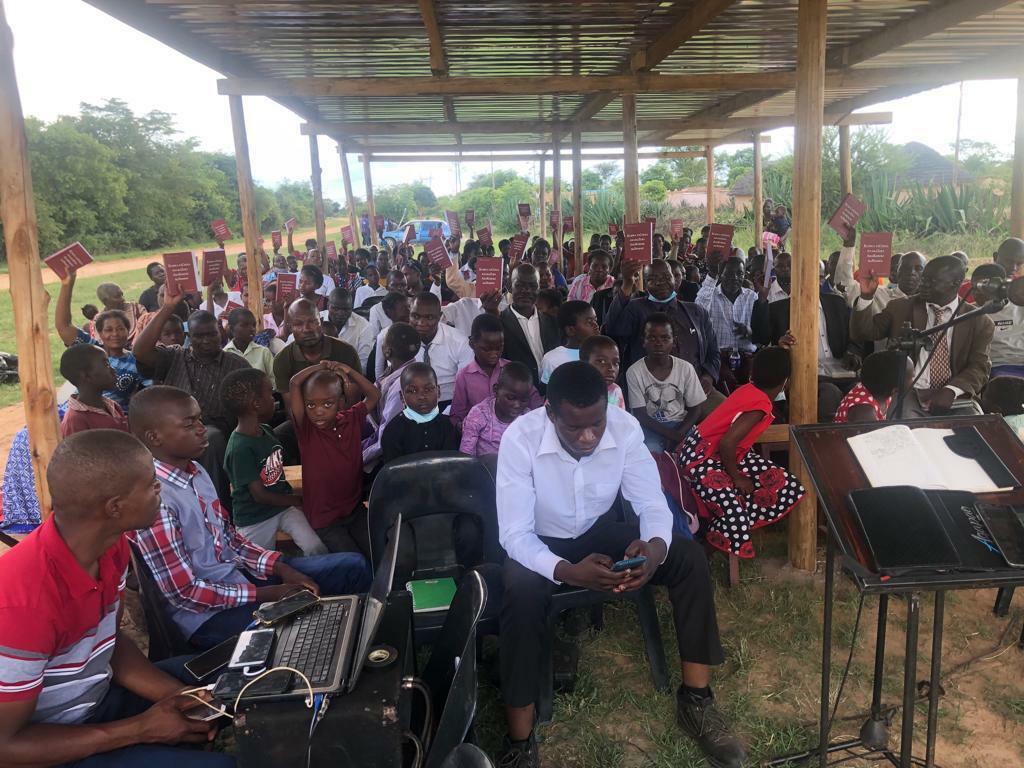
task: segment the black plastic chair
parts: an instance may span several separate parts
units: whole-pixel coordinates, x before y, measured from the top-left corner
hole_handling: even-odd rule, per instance
[[[148,659],[155,662],[180,655],[193,654],[197,651],[190,645],[168,613],[168,608],[157,583],[144,559],[133,542],[131,546],[132,563],[138,580],[140,596],[144,612],[149,639]]]
[[[478,747],[472,744],[462,744],[454,749],[442,763],[440,768],[493,768],[493,764],[485,753]]]
[[[470,570],[461,581],[421,677],[431,693],[433,718],[436,723],[425,763],[425,768],[437,768],[447,757],[452,750],[465,741],[472,728],[477,708],[477,626],[487,602],[487,589],[481,574]]]
[[[453,577],[458,582],[469,569],[482,563],[498,563],[504,559],[497,537],[494,485],[490,475],[477,459],[457,452],[440,451],[422,453],[390,462],[377,474],[370,492],[368,513],[371,562],[376,570],[386,544],[387,534],[397,516],[402,515],[403,529],[393,587],[403,589],[409,579]],[[445,618],[444,610],[414,615],[416,645],[432,642],[440,631]],[[485,633],[496,633],[497,604],[485,607]]]
[[[576,608],[591,608],[591,620],[596,629],[604,628],[602,607],[606,602],[628,600],[636,605],[641,630],[655,688],[661,692],[667,692],[671,686],[652,586],[648,585],[635,592],[616,594],[564,586],[555,591],[551,599],[551,608],[548,615],[547,640],[543,645],[546,651],[541,661],[541,673],[542,687],[536,704],[538,722],[543,724],[551,721],[553,710],[554,688],[554,643],[556,623],[563,612]],[[495,483],[497,458],[488,456],[480,459]],[[628,502],[622,501],[620,505],[620,514],[623,519],[636,518]]]

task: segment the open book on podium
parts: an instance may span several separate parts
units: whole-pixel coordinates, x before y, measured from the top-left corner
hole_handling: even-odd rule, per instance
[[[981,493],[1007,490],[1017,485],[1014,477],[974,426],[943,429],[924,427],[912,429],[904,424],[894,424],[847,438],[847,442],[872,487],[911,486],[923,489],[951,490]]]

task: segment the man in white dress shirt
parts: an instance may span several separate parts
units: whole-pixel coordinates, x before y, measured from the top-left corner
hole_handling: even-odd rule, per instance
[[[547,387],[547,405],[515,419],[501,439],[497,470],[497,509],[500,542],[509,556],[503,567],[504,593],[500,621],[501,676],[508,730],[502,766],[533,768],[539,764],[533,730],[542,644],[547,641],[546,620],[552,592],[561,584],[609,592],[632,591],[651,583],[667,586],[673,609],[684,683],[677,693],[677,722],[700,746],[715,765],[739,768],[746,754],[716,705],[710,687],[710,667],[723,661],[708,563],[699,544],[673,534],[673,520],[661,490],[659,475],[636,419],[620,408],[608,407],[607,386],[596,368],[579,361],[566,363],[555,370]],[[638,516],[638,522],[618,522],[612,507],[620,490]],[[644,556],[645,564],[618,573],[611,569],[616,560]]]
[[[473,361],[474,355],[469,345],[467,337],[455,328],[441,323],[441,307],[439,298],[432,293],[424,292],[416,297],[410,310],[409,321],[421,338],[422,346],[415,360],[429,364],[434,371],[439,389],[438,406],[443,411],[451,402],[454,392],[455,377],[459,369]]]
[[[375,341],[374,336],[367,320],[353,312],[353,299],[352,294],[348,289],[339,287],[332,291],[328,299],[328,308],[321,313],[321,319],[329,321],[338,330],[337,337],[344,341],[356,349],[362,366],[365,372],[369,355]]]

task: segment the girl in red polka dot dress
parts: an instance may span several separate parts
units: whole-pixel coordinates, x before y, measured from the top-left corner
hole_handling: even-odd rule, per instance
[[[784,389],[790,375],[791,363],[788,349],[769,347],[755,354],[752,363],[751,382],[738,388],[702,422],[683,441],[680,463],[697,499],[701,517],[708,521],[706,537],[708,544],[727,553],[746,558],[755,556],[750,534],[752,530],[780,520],[803,497],[805,490],[792,474],[755,453],[751,447],[774,419],[772,408],[773,401]]]
[[[857,383],[842,399],[835,415],[834,423],[865,422],[884,421],[888,407],[898,388],[901,369],[906,377],[905,387],[908,391],[912,383],[913,369],[906,355],[898,350],[887,350],[874,353],[864,359],[861,374],[861,382]]]

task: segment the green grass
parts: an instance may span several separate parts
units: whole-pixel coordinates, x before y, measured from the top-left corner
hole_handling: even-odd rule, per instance
[[[112,282],[119,284],[128,299],[136,299],[141,291],[151,284],[143,269],[136,269],[132,271],[79,279],[76,283],[72,304],[72,321],[81,326],[87,321],[81,312],[82,306],[88,303],[101,306],[96,296],[96,289],[101,283]],[[0,339],[4,340],[0,350],[12,353],[16,352],[15,345],[14,319],[10,291],[0,293]],[[44,287],[51,296],[49,309],[50,345],[50,353],[53,363],[57,387],[64,382],[57,372],[60,359],[65,347],[53,327],[53,315],[60,285],[51,284]],[[20,385],[14,384],[0,385],[0,407],[18,403],[21,399]]]

